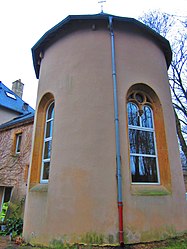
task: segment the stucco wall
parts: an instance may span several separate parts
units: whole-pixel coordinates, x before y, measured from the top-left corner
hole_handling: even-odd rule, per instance
[[[171,97],[169,88],[167,72],[165,60],[161,51],[154,43],[149,41],[139,34],[134,34],[131,32],[124,34],[120,33],[116,34],[116,48],[118,85],[119,101],[119,107],[121,126],[121,146],[123,167],[124,187],[124,216],[127,236],[135,241],[144,240],[149,240],[163,236],[163,232],[169,235],[177,230],[179,231],[186,230],[187,218],[186,212],[187,204],[185,201],[185,195],[184,182],[181,169],[180,160],[176,135],[175,122],[171,101]],[[130,86],[139,82],[146,84],[152,88],[160,99],[162,110],[163,110],[166,136],[168,154],[170,166],[171,180],[172,188],[171,195],[162,196],[135,196],[131,186],[131,191],[129,191],[130,187],[130,180],[128,146],[127,121],[126,114],[124,110],[125,98],[127,92]],[[163,165],[159,165],[161,168]]]
[[[95,31],[89,29],[74,31],[56,42],[45,51],[41,66],[37,102],[37,107],[44,93],[50,92],[54,95],[55,103],[55,115],[49,183],[45,186],[38,183],[28,189],[27,203],[25,216],[24,233],[25,239],[36,243],[47,243],[55,238],[61,238],[65,235],[72,241],[82,241],[87,232],[101,234],[116,241],[118,237],[118,221],[116,175],[115,136],[111,63],[111,48],[109,32],[99,28]],[[124,228],[127,242],[160,239],[164,233],[167,235],[187,229],[187,207],[185,202],[184,187],[179,157],[174,118],[168,82],[165,58],[162,52],[154,42],[138,33],[128,30],[115,32],[116,59],[119,103],[119,113],[124,207]],[[135,83],[144,83],[151,87],[159,97],[165,117],[164,121],[166,128],[166,137],[168,144],[168,155],[170,164],[172,187],[170,194],[162,196],[145,195],[137,195],[133,193],[130,175],[126,107],[126,95],[129,88]]]
[[[183,173],[185,185],[186,193],[187,191],[187,172],[185,171],[183,171]]]

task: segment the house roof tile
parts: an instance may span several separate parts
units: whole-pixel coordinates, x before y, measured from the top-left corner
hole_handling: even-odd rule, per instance
[[[34,109],[25,102],[17,95],[11,90],[7,87],[0,81],[0,106],[13,111],[17,113],[22,114],[34,113]]]

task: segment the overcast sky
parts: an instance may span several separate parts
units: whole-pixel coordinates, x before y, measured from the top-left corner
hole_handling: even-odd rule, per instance
[[[101,10],[100,4],[98,4],[98,0],[0,0],[0,80],[11,89],[12,82],[20,78],[24,84],[24,90],[23,99],[35,108],[36,97],[37,93],[38,81],[36,78],[32,62],[31,50],[32,46],[36,43],[43,34],[67,16],[74,14],[98,14]],[[159,10],[172,14],[187,16],[187,0],[179,0],[175,1],[167,0],[132,0],[128,1],[124,0],[106,0],[106,3],[103,4],[104,12],[116,15],[136,18],[149,10]]]

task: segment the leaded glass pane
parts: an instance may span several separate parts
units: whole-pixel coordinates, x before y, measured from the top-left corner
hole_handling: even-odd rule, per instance
[[[132,178],[132,182],[137,183],[135,182],[153,183],[157,183],[158,181],[157,170],[156,161],[156,157],[152,157],[136,156],[131,156],[130,158],[131,172]]]
[[[128,104],[128,124],[134,126],[139,126],[139,120],[138,111],[138,107],[134,104],[130,102]]]
[[[141,95],[143,94],[137,93],[135,96],[136,100],[140,103],[143,103],[144,99],[145,98]]]
[[[143,113],[141,117],[141,121],[142,127],[153,128],[152,112],[151,108],[148,106],[144,106],[143,109]]]
[[[51,120],[47,122],[46,125],[46,131],[45,138],[52,137],[53,125],[53,120]]]
[[[154,137],[154,135],[152,131],[144,131],[136,129],[129,129],[129,135],[130,147],[130,151],[131,153],[140,154],[155,155]]]
[[[54,116],[54,101],[49,107],[47,115],[47,120],[52,119]]]
[[[50,162],[44,162],[43,165],[43,175],[42,179],[44,180],[48,180],[49,178],[49,172],[50,166]]]
[[[51,149],[52,144],[52,140],[48,140],[50,141],[46,141],[44,144],[44,159],[50,159]]]

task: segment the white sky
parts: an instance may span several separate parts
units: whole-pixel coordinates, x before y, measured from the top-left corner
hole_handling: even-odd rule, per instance
[[[43,34],[67,16],[74,14],[95,14],[99,13],[101,9],[98,0],[0,0],[0,80],[11,89],[13,80],[14,81],[20,78],[25,85],[24,88],[23,100],[30,104],[34,109],[36,100],[38,81],[36,78],[32,62],[31,50],[32,46],[36,43]],[[151,9],[160,10],[172,14],[187,16],[187,0],[128,0],[106,0],[106,3],[103,4],[104,8],[104,12],[116,15],[136,18]]]

